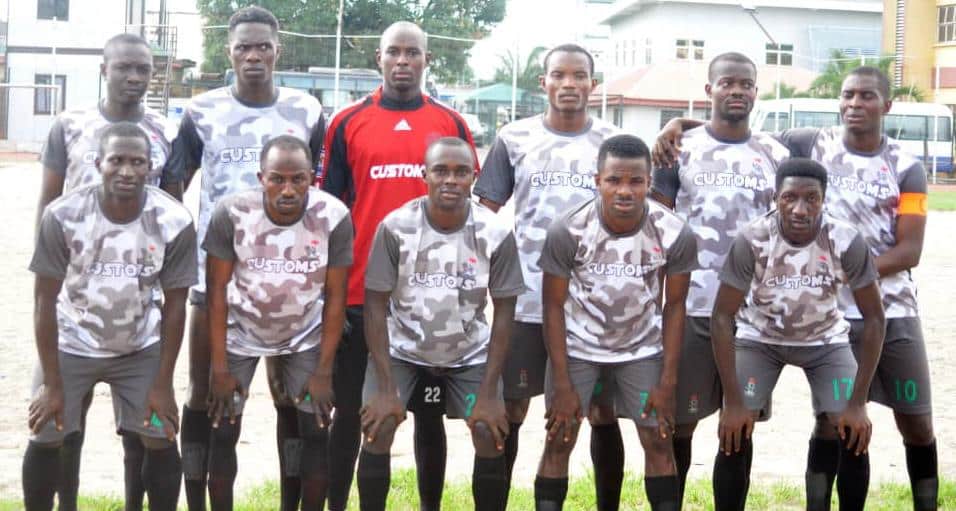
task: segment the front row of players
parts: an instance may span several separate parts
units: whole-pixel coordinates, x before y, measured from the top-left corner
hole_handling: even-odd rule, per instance
[[[22,465],[26,509],[52,509],[62,437],[79,428],[82,399],[98,381],[112,385],[117,426],[138,433],[146,452],[141,475],[153,510],[176,509],[182,469],[175,443],[176,411],[171,379],[183,332],[186,289],[196,281],[196,236],[189,213],[177,201],[144,183],[150,169],[149,138],[134,124],[120,122],[104,130],[97,166],[104,180],[57,199],[44,213],[31,269],[36,275],[36,335],[40,359],[29,423],[33,433]],[[550,360],[546,383],[548,437],[534,486],[537,509],[561,509],[567,490],[568,461],[583,413],[593,399],[613,399],[619,415],[635,421],[645,454],[645,491],[653,509],[680,509],[681,493],[673,456],[674,400],[690,273],[697,264],[697,240],[685,222],[657,202],[648,201],[650,152],[636,136],[618,135],[605,140],[598,154],[597,194],[550,225],[542,253],[544,334]],[[512,230],[492,211],[470,200],[476,162],[466,142],[444,137],[428,147],[424,178],[429,192],[386,216],[375,235],[366,282],[370,360],[363,399],[363,443],[357,475],[362,509],[384,509],[389,486],[389,449],[417,381],[425,376],[442,379],[449,395],[448,414],[469,421],[476,453],[472,488],[477,509],[504,509],[509,485],[504,449],[508,428],[500,382],[517,296],[525,289]],[[767,405],[774,384],[785,363],[803,367],[812,388],[814,412],[827,416],[830,426],[821,436],[840,440],[848,456],[866,451],[872,429],[864,405],[883,341],[884,319],[874,262],[859,232],[823,213],[827,171],[813,161],[796,158],[782,163],[776,174],[775,209],[742,228],[726,259],[712,317],[715,358],[726,395],[720,423],[721,450],[715,483],[729,508],[742,509],[748,487],[753,421]],[[298,137],[279,136],[262,148],[260,189],[233,195],[218,204],[202,247],[207,250],[212,374],[210,397],[213,420],[209,492],[214,509],[230,509],[243,404],[259,357],[274,357],[286,388],[295,390],[302,438],[302,499],[305,510],[322,508],[328,480],[327,432],[332,406],[332,366],[343,328],[347,271],[352,261],[352,225],[346,206],[313,186],[311,151]],[[864,320],[859,367],[847,341],[849,328],[836,302],[842,288],[850,288]],[[485,313],[489,293],[495,308],[490,325]]]

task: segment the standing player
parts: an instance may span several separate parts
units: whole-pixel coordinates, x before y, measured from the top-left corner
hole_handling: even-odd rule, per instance
[[[338,405],[331,430],[330,465],[338,468],[330,475],[329,508],[334,511],[345,510],[360,440],[360,402],[368,355],[363,325],[364,283],[367,259],[376,227],[386,215],[413,198],[423,196],[428,191],[422,179],[425,153],[429,143],[441,137],[452,136],[468,141],[474,155],[473,139],[464,121],[457,113],[422,92],[422,75],[430,59],[426,35],[416,24],[398,21],[384,31],[376,55],[383,77],[382,86],[367,97],[337,112],[329,124],[321,187],[349,205],[356,228],[354,264],[349,276],[347,320],[350,326],[337,356],[334,385]],[[415,413],[415,449],[422,509],[437,509],[440,505],[444,479],[445,457],[445,436],[442,418],[441,387],[427,386],[427,395],[413,397],[411,408]],[[418,381],[430,380],[424,373]]]
[[[42,153],[43,176],[37,214],[38,225],[46,205],[64,193],[85,185],[100,183],[101,177],[95,165],[101,132],[113,123],[121,121],[134,122],[150,136],[152,168],[146,184],[157,185],[169,154],[176,127],[162,115],[142,103],[153,69],[152,52],[147,42],[137,35],[120,34],[110,38],[104,46],[100,72],[106,83],[106,94],[103,100],[88,108],[63,112],[54,121]],[[82,428],[63,439],[59,495],[59,510],[74,511],[76,507],[81,451],[84,433]],[[122,432],[124,449],[127,509],[138,509],[142,507],[143,488],[140,473],[144,452],[137,433]],[[80,423],[85,424],[85,406]]]
[[[362,427],[365,435],[358,468],[360,507],[365,510],[384,510],[390,482],[390,450],[396,427],[404,418],[406,406],[420,374],[426,371],[440,378],[448,391],[447,409],[450,417],[467,419],[476,452],[472,482],[475,510],[505,510],[507,499],[506,465],[503,453],[507,424],[501,393],[500,380],[516,298],[524,289],[514,236],[493,212],[469,200],[476,164],[471,146],[460,138],[447,137],[430,144],[425,157],[428,196],[412,200],[386,216],[377,229],[367,271],[365,319],[370,360],[363,392]],[[495,309],[490,328],[485,313],[489,293]]]
[[[875,258],[887,321],[886,338],[870,399],[892,408],[904,443],[915,508],[919,511],[937,509],[938,463],[933,426],[928,361],[919,316],[915,284],[909,271],[918,264],[922,251],[926,220],[926,201],[927,185],[925,171],[918,159],[902,150],[897,142],[882,135],[882,118],[891,108],[889,81],[877,68],[861,67],[850,72],[842,85],[840,105],[844,126],[824,129],[793,129],[775,135],[797,156],[809,157],[823,165],[828,171],[831,189],[827,196],[829,213],[859,229]],[[862,502],[868,492],[869,462],[866,453],[840,465],[837,444],[814,436],[810,442],[807,473],[809,501],[829,503],[833,480],[839,470],[837,487],[841,502]],[[848,295],[843,295],[840,304],[851,324],[850,340],[855,350],[860,351],[862,322],[860,314]],[[663,158],[680,132],[680,124],[690,127],[692,122],[682,120],[666,127],[655,150]],[[826,425],[818,420],[818,429]]]
[[[548,97],[549,105],[544,114],[511,123],[502,129],[486,159],[475,189],[481,203],[496,211],[513,196],[515,203],[515,231],[527,291],[518,298],[513,333],[503,376],[505,401],[510,423],[506,451],[510,476],[517,453],[519,432],[532,397],[542,394],[547,353],[542,333],[541,274],[538,261],[548,226],[559,216],[577,204],[594,197],[597,154],[602,140],[618,131],[614,126],[589,116],[587,109],[588,97],[596,84],[593,74],[593,57],[583,48],[571,43],[552,48],[544,58],[544,76],[539,80]],[[606,405],[592,410],[591,454],[594,466],[599,509],[613,509],[619,499],[621,483],[623,479],[624,447],[613,406]]]
[[[678,381],[676,408],[677,429],[673,439],[675,456],[682,492],[691,460],[693,434],[698,422],[720,409],[722,398],[720,383],[711,345],[710,317],[718,285],[717,274],[738,231],[750,221],[771,209],[777,162],[789,156],[788,149],[766,134],[750,134],[749,115],[756,98],[756,67],[750,59],[740,53],[723,53],[710,62],[705,90],[711,101],[712,120],[684,134],[678,162],[673,168],[657,168],[654,173],[652,197],[676,211],[694,230],[699,251],[700,267],[692,273]]]
[[[856,229],[823,213],[827,182],[826,169],[811,160],[796,158],[782,163],[776,175],[776,209],[745,226],[732,244],[719,277],[721,281],[712,316],[714,354],[725,393],[719,428],[721,452],[715,463],[715,509],[742,510],[746,502],[752,456],[753,417],[767,404],[783,366],[794,365],[803,368],[811,387],[814,412],[826,421],[826,427],[818,428],[817,436],[840,443],[840,462],[855,459],[868,448],[872,428],[866,412],[866,399],[881,350],[884,327],[884,316],[877,283],[877,272],[865,241]],[[848,343],[849,326],[838,305],[839,295],[849,289],[864,319],[858,364]],[[841,509],[862,509],[866,496],[857,504],[840,499]],[[808,509],[827,509],[830,504],[808,501]],[[734,315],[738,318],[735,343]]]
[[[541,255],[544,331],[549,357],[547,400],[548,436],[535,484],[536,510],[561,510],[567,491],[568,460],[575,442],[582,411],[587,408],[599,378],[613,385],[620,413],[635,422],[645,454],[645,489],[652,509],[680,509],[680,492],[670,437],[673,431],[674,403],[690,273],[697,263],[697,246],[693,232],[679,217],[655,202],[646,200],[650,178],[650,152],[644,143],[632,135],[616,135],[604,141],[598,154],[596,183],[599,196],[575,207],[550,225]],[[603,504],[616,509],[618,501]]]
[[[166,193],[145,184],[151,172],[150,137],[133,123],[119,121],[102,130],[96,164],[102,175],[101,183],[82,187],[49,204],[41,220],[36,249],[30,268],[36,275],[35,298],[36,341],[41,365],[34,382],[34,399],[30,406],[29,424],[33,434],[23,460],[24,505],[27,510],[51,510],[57,483],[63,437],[81,429],[82,401],[98,381],[111,384],[117,429],[138,435],[145,449],[141,475],[152,510],[174,510],[178,500],[182,465],[174,439],[178,420],[172,378],[183,332],[187,288],[196,281],[195,257],[196,237],[189,212]]]
[[[298,425],[302,438],[300,475],[303,510],[323,509],[328,478],[327,426],[332,406],[332,373],[334,358],[344,325],[347,270],[352,260],[352,226],[347,209],[340,201],[313,187],[314,168],[309,147],[300,139],[287,134],[270,139],[260,153],[262,190],[247,190],[222,199],[215,208],[203,246],[207,252],[209,329],[212,366],[211,388],[213,432],[210,449],[210,498],[213,509],[232,509],[232,487],[237,469],[235,446],[239,438],[244,403],[259,357],[271,357],[284,387],[298,402]],[[234,403],[235,393],[242,397]]]
[[[199,168],[203,171],[198,225],[199,239],[204,239],[209,219],[216,204],[222,197],[258,186],[257,177],[261,148],[273,135],[288,134],[308,142],[313,161],[318,161],[325,129],[321,106],[314,97],[294,89],[275,87],[272,72],[280,52],[277,20],[268,10],[253,6],[238,10],[230,18],[227,50],[236,78],[235,86],[216,89],[194,98],[184,114],[169,166],[174,175],[164,181],[164,188],[179,195]],[[189,510],[204,510],[210,428],[206,402],[208,394],[210,360],[205,293],[205,251],[199,250],[199,283],[191,290],[190,357],[190,390],[183,411],[182,441],[186,494]],[[270,385],[277,412],[277,445],[280,462],[282,511],[290,511],[296,508],[299,495],[298,477],[301,442],[298,434],[296,409],[292,399],[296,391],[281,388],[281,379],[270,371]]]

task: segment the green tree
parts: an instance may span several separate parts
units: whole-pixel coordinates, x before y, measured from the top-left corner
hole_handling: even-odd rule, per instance
[[[505,12],[505,0],[346,0],[343,18],[343,33],[347,35],[364,35],[377,36],[391,23],[398,20],[409,20],[418,23],[427,33],[453,36],[468,39],[479,39],[488,34],[492,25],[502,20]],[[197,6],[207,25],[226,25],[230,15],[240,7],[256,4],[268,9],[276,15],[283,31],[311,34],[335,34],[338,0],[197,0]],[[333,66],[335,61],[335,38],[314,39],[281,34],[282,55],[276,68],[288,70],[305,70],[311,66]],[[441,80],[452,79],[462,74],[467,67],[467,60],[473,43],[465,41],[450,41],[433,38],[429,40],[429,50],[434,54],[429,73]],[[378,44],[378,38],[347,37],[342,40],[342,66],[348,68],[375,68],[375,50]],[[225,29],[206,29],[204,33],[204,55],[203,72],[222,72],[230,67],[225,51],[227,34]]]
[[[534,91],[538,90],[539,86],[539,78],[544,72],[541,60],[541,55],[548,49],[544,47],[539,46],[532,49],[525,60],[522,63],[520,52],[517,54],[518,70],[517,87],[525,90]],[[511,84],[516,56],[509,50],[504,54],[499,56],[499,64],[495,71],[494,78],[494,82]]]
[[[893,63],[893,57],[863,57],[859,59],[848,56],[835,49],[831,54],[830,59],[825,69],[812,83],[808,91],[811,97],[822,98],[839,98],[843,81],[852,70],[862,65],[875,66],[888,76],[892,75],[890,69]],[[892,100],[898,100],[921,101],[925,99],[925,93],[917,87],[913,86],[905,87],[891,87],[890,95]]]
[[[803,98],[810,97],[808,91],[797,91],[796,87],[790,86],[785,83],[780,83],[780,99],[799,98]],[[760,100],[772,100],[777,98],[775,88],[771,88],[770,91],[760,95]]]

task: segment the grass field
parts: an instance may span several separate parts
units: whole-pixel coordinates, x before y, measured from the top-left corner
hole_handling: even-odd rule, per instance
[[[751,485],[747,509],[804,510],[802,486],[786,483],[758,484]],[[886,511],[912,508],[909,487],[903,484],[888,483],[884,484],[871,484],[866,510]],[[394,471],[387,509],[399,511],[413,511],[419,509],[414,471],[410,469]],[[276,482],[269,482],[239,496],[235,506],[235,511],[257,511],[277,508],[279,490]],[[593,480],[590,476],[571,480],[565,507],[568,511],[588,510],[594,507]],[[469,481],[461,480],[447,484],[444,492],[443,509],[447,511],[471,510],[473,506]],[[698,479],[689,484],[685,498],[684,510],[713,510],[710,480]],[[643,485],[634,474],[626,474],[622,496],[622,510],[640,510],[649,509],[643,490]],[[80,497],[79,508],[91,511],[123,511],[122,500],[118,497]],[[519,510],[534,510],[533,491],[530,487],[512,488],[508,509]],[[946,480],[940,484],[939,509],[956,509],[956,481]],[[0,500],[0,511],[12,511],[22,509],[20,500]],[[348,509],[359,510],[355,488]]]
[[[956,211],[956,191],[943,190],[930,191],[928,200],[929,208],[930,210],[939,211]]]

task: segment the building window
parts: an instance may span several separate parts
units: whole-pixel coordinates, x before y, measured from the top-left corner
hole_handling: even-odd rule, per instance
[[[793,44],[771,44],[769,43],[765,45],[766,53],[766,64],[773,65],[792,66],[793,54]]]
[[[69,0],[38,0],[37,15],[37,19],[53,19],[55,18],[60,21],[68,20],[69,6]]]
[[[612,123],[619,128],[623,127],[623,107],[612,108]]]
[[[956,5],[938,6],[938,42],[951,42],[956,41]]]
[[[676,42],[676,58],[679,60],[688,60],[692,57],[695,60],[704,60],[704,40],[698,40],[678,39]]]
[[[54,90],[50,88],[36,88],[34,91],[34,115],[48,115],[53,113],[51,108],[54,94]],[[58,107],[57,112],[61,112],[65,109],[66,79],[66,75],[56,75],[56,84],[60,87],[57,93],[58,101],[57,100]],[[35,84],[42,85],[51,85],[51,74],[37,74],[35,77]]]
[[[644,64],[649,66],[652,62],[652,48],[653,44],[651,38],[645,38],[645,45]]]
[[[659,129],[663,129],[663,128],[671,119],[677,118],[684,117],[686,111],[679,109],[662,109],[660,113],[660,124]]]

